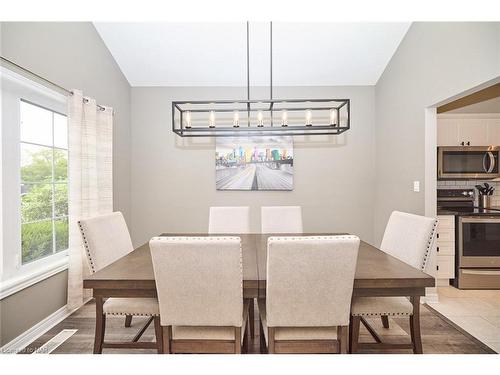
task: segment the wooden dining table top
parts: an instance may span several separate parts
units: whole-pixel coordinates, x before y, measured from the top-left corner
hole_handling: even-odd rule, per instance
[[[425,295],[425,288],[435,286],[435,281],[433,277],[401,261],[361,240],[359,250],[354,283],[354,295],[363,296],[396,296]],[[115,296],[119,297],[156,296],[156,288],[149,243],[146,243],[109,265],[84,279],[83,284],[84,288],[93,289],[95,295],[106,297]],[[265,297],[267,256],[267,239],[273,234],[244,234],[238,235],[230,234],[241,238],[243,273],[243,287],[245,296],[254,298]],[[202,233],[165,233],[160,236],[210,236]],[[317,234],[304,234],[298,236],[328,236],[336,234],[319,233]],[[280,237],[288,234],[279,234]],[[296,233],[289,236],[297,236]]]

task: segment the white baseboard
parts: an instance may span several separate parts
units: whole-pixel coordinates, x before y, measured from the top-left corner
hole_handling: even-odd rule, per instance
[[[73,313],[78,309],[68,310],[66,305],[65,305],[17,337],[0,348],[0,353],[18,353],[28,345]],[[31,349],[36,350],[36,347]]]

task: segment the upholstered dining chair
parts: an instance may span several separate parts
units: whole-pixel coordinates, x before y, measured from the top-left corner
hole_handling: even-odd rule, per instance
[[[242,256],[240,238],[236,237],[156,237],[150,240],[150,247],[158,296],[162,331],[163,353],[241,353],[248,317],[248,304],[243,303],[243,289]]]
[[[349,315],[360,239],[357,236],[342,236],[278,237],[268,238],[266,299],[259,299],[259,310],[261,319],[261,349],[267,347],[268,353],[347,353]]]
[[[302,210],[301,206],[263,206],[261,209],[261,233],[271,233],[276,234],[283,233],[296,234],[303,233],[302,214]]]
[[[157,299],[153,298],[107,298],[102,307],[102,315],[97,313],[94,348],[94,353],[101,353],[103,347],[116,348],[143,348],[139,342],[140,338],[150,324],[154,321],[157,335],[159,330],[159,311]],[[78,223],[82,237],[88,265],[91,274],[96,272],[133,251],[133,247],[126,223],[121,212],[112,213],[81,220]],[[108,343],[104,341],[106,322],[107,315],[118,315],[125,316],[125,326],[130,328],[132,321],[132,316],[146,316],[148,320],[131,342],[121,343]]]
[[[210,207],[209,216],[209,227],[208,232],[211,234],[244,234],[250,232],[250,208],[246,206],[237,206],[233,207]]]
[[[409,298],[404,297],[354,297],[351,310],[350,350],[354,354],[360,347],[382,349],[386,348],[399,349],[413,349],[413,353],[423,353],[421,338],[419,311],[420,297],[414,297]],[[394,211],[390,217],[382,241],[381,250],[406,263],[420,270],[425,271],[433,244],[435,240],[437,223],[437,219],[402,212]],[[410,317],[411,344],[394,344],[384,343],[375,331],[365,319],[371,317],[380,317],[384,328],[389,328],[389,316]],[[359,330],[362,322],[377,343],[359,343]]]

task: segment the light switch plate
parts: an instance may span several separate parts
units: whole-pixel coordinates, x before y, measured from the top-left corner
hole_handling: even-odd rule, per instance
[[[413,184],[413,191],[416,192],[420,192],[420,182],[418,181],[414,181]]]

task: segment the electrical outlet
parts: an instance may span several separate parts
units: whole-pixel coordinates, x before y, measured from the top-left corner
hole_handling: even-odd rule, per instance
[[[413,184],[413,191],[416,192],[420,192],[420,182],[418,181],[414,181]]]

